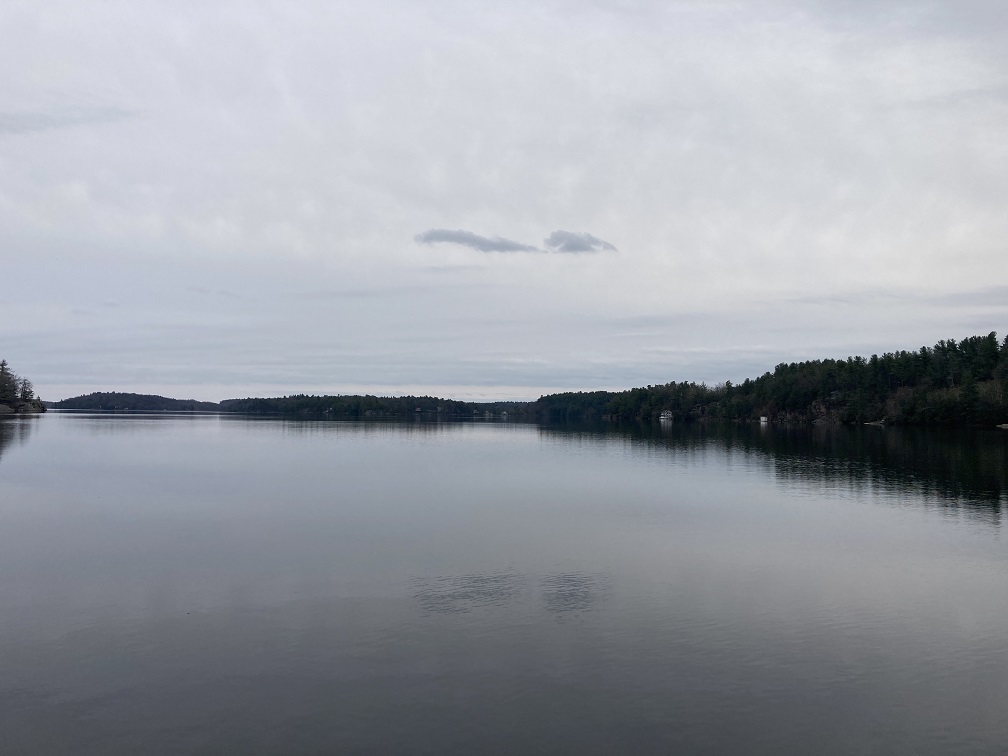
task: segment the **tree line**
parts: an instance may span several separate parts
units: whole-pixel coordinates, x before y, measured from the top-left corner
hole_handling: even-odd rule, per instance
[[[121,392],[96,392],[89,394],[57,402],[51,406],[55,409],[68,409],[98,411],[126,411],[149,412],[171,411],[178,412],[209,411],[215,412],[220,411],[220,405],[215,402],[204,402],[188,399],[175,399],[162,396]]]
[[[543,396],[537,401],[542,415],[548,420],[613,419],[649,419],[664,416],[676,421],[720,420],[753,422],[763,416],[774,422],[852,423],[877,422],[912,425],[995,425],[1008,422],[1008,336],[1000,343],[995,331],[986,335],[940,341],[933,347],[861,357],[781,363],[761,376],[734,385],[730,381],[714,386],[689,382],[642,387],[620,392],[579,392]]]
[[[381,397],[372,395],[356,396],[317,396],[300,394],[276,398],[253,398],[224,400],[220,404],[221,411],[258,415],[284,415],[312,419],[335,419],[398,418],[419,416],[425,419],[436,417],[456,419],[490,415],[496,417],[508,412],[508,416],[527,416],[530,402],[502,402],[476,403],[426,396]]]
[[[4,408],[4,412],[19,411],[44,411],[44,408],[39,400],[35,397],[33,384],[29,379],[19,376],[12,370],[5,359],[0,359],[0,407]]]
[[[1001,342],[993,331],[987,335],[940,341],[932,347],[861,357],[782,363],[759,377],[711,386],[689,382],[674,382],[619,391],[568,392],[542,396],[534,402],[466,402],[434,397],[320,396],[302,394],[271,398],[227,399],[218,404],[134,394],[98,393],[57,403],[56,408],[158,411],[200,410],[319,419],[503,417],[540,422],[564,422],[668,419],[679,422],[727,421],[754,422],[763,417],[778,423],[848,424],[874,422],[909,425],[988,426],[1008,423],[1008,336]]]

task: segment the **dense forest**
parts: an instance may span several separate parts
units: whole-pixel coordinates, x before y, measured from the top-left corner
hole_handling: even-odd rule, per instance
[[[42,412],[46,410],[41,401],[35,397],[33,385],[29,379],[21,377],[12,371],[5,359],[0,359],[0,414],[7,414],[27,412]]]
[[[934,347],[876,355],[780,364],[772,371],[734,386],[730,381],[713,387],[692,383],[671,383],[619,392],[564,393],[539,398],[539,415],[548,420],[613,419],[646,419],[664,416],[676,421],[722,420],[753,421],[766,416],[771,422],[846,423],[878,422],[909,425],[996,425],[1008,422],[1008,338],[999,343],[996,332],[989,335],[939,341]]]
[[[160,396],[117,392],[96,392],[91,394],[56,402],[51,405],[53,409],[67,409],[101,411],[136,411],[143,412],[166,411],[184,412],[201,411],[219,411],[220,407],[218,403],[173,399]]]
[[[255,398],[223,400],[220,404],[221,411],[260,415],[287,415],[308,418],[391,418],[412,416],[454,418],[491,415],[497,417],[507,412],[508,416],[528,415],[530,403],[513,402],[473,403],[426,396],[382,397],[369,395],[361,396],[319,396],[295,395],[281,398]]]
[[[219,404],[132,394],[93,394],[56,403],[54,408],[149,411],[216,411],[258,415],[279,415],[310,419],[506,417],[513,420],[561,422],[671,419],[678,422],[726,421],[753,422],[765,417],[776,423],[850,424],[871,422],[907,425],[991,426],[1008,423],[1008,336],[1001,342],[993,331],[987,335],[939,341],[934,347],[876,355],[780,364],[763,375],[737,384],[727,382],[714,386],[685,382],[643,387],[617,392],[572,392],[542,396],[534,402],[473,403],[433,397],[323,396],[296,395],[276,398],[227,399]]]
[[[399,418],[409,416],[471,417],[475,413],[484,417],[488,411],[497,417],[503,412],[517,412],[527,407],[528,403],[505,402],[476,404],[432,397],[322,396],[296,395],[272,398],[227,399],[219,403],[174,399],[160,396],[117,392],[97,392],[52,403],[52,409],[134,412],[224,412],[250,415],[273,416],[279,415],[315,419]]]

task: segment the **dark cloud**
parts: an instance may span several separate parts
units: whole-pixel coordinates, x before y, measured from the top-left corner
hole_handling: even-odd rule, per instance
[[[485,237],[466,230],[431,229],[415,236],[415,241],[422,244],[445,243],[452,243],[466,246],[481,252],[540,252],[538,248],[515,241],[499,237]]]
[[[501,237],[485,237],[466,230],[431,229],[415,236],[416,242],[421,244],[448,243],[460,244],[482,252],[542,252],[539,248]],[[561,253],[587,253],[601,251],[616,251],[616,247],[610,243],[585,232],[575,232],[556,230],[543,242],[549,251]]]
[[[544,241],[545,246],[554,252],[573,253],[579,253],[594,252],[602,250],[609,251],[616,251],[616,247],[610,243],[585,232],[573,232],[561,230],[555,230]]]
[[[131,117],[131,112],[116,108],[76,107],[44,111],[0,112],[0,134],[26,134],[87,124],[112,122]]]

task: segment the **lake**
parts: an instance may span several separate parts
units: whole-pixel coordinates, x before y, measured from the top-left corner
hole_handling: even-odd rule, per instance
[[[584,428],[497,423],[404,423],[298,422],[218,416],[50,414],[0,421],[0,751],[6,753],[621,752],[758,753],[1004,753],[1008,748],[1008,553],[1002,522],[1008,500],[1008,433],[887,429],[645,426]]]

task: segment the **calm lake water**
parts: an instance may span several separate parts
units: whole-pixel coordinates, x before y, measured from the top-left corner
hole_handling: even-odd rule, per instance
[[[376,752],[1005,753],[1008,749],[1008,552],[1002,519],[1008,499],[1008,433],[949,434],[876,428],[800,430],[658,426],[600,430],[492,423],[441,424],[309,423],[212,417],[51,414],[0,422],[0,751],[5,753]]]

